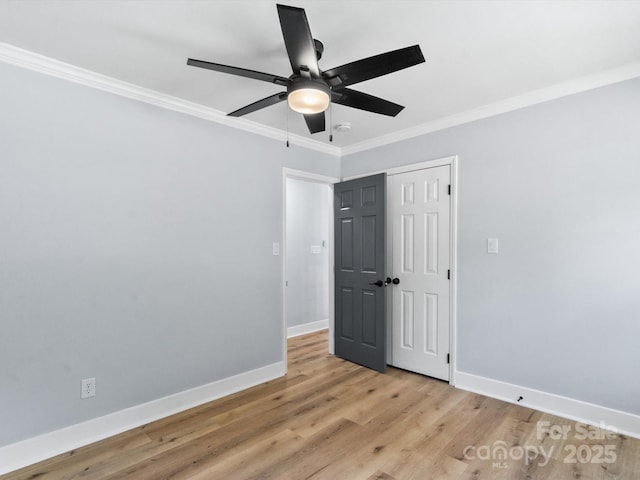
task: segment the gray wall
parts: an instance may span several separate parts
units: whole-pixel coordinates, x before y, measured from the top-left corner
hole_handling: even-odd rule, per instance
[[[0,446],[282,360],[281,286],[281,258],[271,256],[271,242],[282,241],[282,166],[338,177],[341,166],[336,158],[200,120],[0,63],[0,430]],[[640,414],[640,385],[635,381],[640,350],[640,255],[637,245],[640,234],[640,80],[632,80],[343,158],[342,176],[459,154],[458,338],[460,370]],[[98,396],[80,401],[80,379],[96,375]],[[486,237],[500,237],[501,254],[486,255]]]
[[[287,202],[286,277],[288,284],[286,295],[287,303],[286,308],[287,326],[290,327],[328,319],[328,242],[329,186],[322,184],[289,178],[287,178]],[[311,246],[320,246],[320,253],[311,253]]]
[[[458,370],[634,413],[640,415],[640,385],[637,381],[640,344],[640,80],[636,79],[564,98],[342,158],[342,177],[459,154],[458,289]],[[500,238],[500,254],[486,254],[486,238]]]
[[[282,242],[282,166],[338,177],[339,159],[233,129],[0,63],[0,442],[0,446],[282,360],[281,257],[272,256],[272,242]],[[97,397],[80,401],[80,379],[96,376]]]

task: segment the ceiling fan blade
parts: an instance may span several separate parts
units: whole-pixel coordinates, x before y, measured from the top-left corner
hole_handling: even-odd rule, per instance
[[[187,65],[193,66],[220,72],[268,82],[277,84],[283,86],[287,86],[289,82],[288,78],[252,70],[215,63],[188,58]]]
[[[306,123],[311,134],[321,132],[325,130],[325,116],[324,111],[316,114],[305,114],[304,117]]]
[[[346,88],[334,91],[332,95],[332,102],[350,107],[375,113],[394,117],[405,108],[404,106],[361,92]]]
[[[287,92],[281,92],[276,94],[275,94],[257,101],[228,114],[227,116],[239,117],[253,112],[275,104],[279,103],[287,99]]]
[[[294,74],[301,75],[301,67],[306,66],[306,69],[302,68],[303,72],[307,70],[312,78],[316,78],[320,77],[320,71],[318,65],[314,40],[311,34],[306,15],[305,10],[301,8],[294,7],[277,4],[277,8],[284,40],[286,48]]]
[[[334,88],[344,87],[378,77],[406,68],[407,68],[426,61],[418,44],[413,46],[404,48],[388,52],[363,59],[340,66],[323,72],[324,79]]]

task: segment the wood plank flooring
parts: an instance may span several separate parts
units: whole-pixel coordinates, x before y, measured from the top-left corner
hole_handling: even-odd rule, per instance
[[[581,439],[575,422],[453,388],[446,383],[392,368],[385,376],[327,354],[327,332],[323,331],[289,340],[289,372],[287,376],[135,429],[1,477],[2,480],[29,479],[208,479],[339,479],[388,480],[412,479],[585,480],[640,479],[640,441],[617,434],[609,439]],[[563,426],[570,429],[566,435],[556,435]],[[592,437],[602,432],[589,428]]]

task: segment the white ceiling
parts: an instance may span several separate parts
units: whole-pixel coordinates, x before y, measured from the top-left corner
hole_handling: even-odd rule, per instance
[[[325,44],[325,52],[319,66],[324,70],[372,55],[416,44],[421,45],[426,63],[351,87],[399,103],[406,107],[396,118],[390,118],[334,104],[331,123],[350,122],[353,129],[348,133],[334,133],[333,145],[343,149],[372,142],[376,138],[403,134],[496,102],[624,67],[640,65],[640,1],[337,1],[281,0],[286,4],[305,8],[313,36]],[[262,71],[287,77],[291,74],[274,1],[176,1],[126,0],[118,1],[0,0],[0,41],[21,48],[136,85],[193,102],[227,113],[283,89],[276,85],[186,66],[188,57]],[[281,130],[287,130],[286,102],[248,115],[245,119]],[[289,113],[289,130],[294,134],[311,137],[300,114]],[[329,144],[328,133],[318,133],[311,138]]]

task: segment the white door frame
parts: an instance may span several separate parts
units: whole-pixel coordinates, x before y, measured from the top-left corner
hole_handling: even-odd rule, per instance
[[[334,323],[334,314],[335,296],[334,287],[335,283],[334,266],[334,229],[333,194],[334,184],[340,182],[339,178],[331,177],[313,173],[283,167],[282,171],[283,179],[282,187],[283,191],[282,200],[282,215],[283,221],[281,257],[282,275],[282,284],[281,288],[282,292],[282,318],[283,360],[285,364],[285,374],[287,370],[287,327],[286,296],[287,292],[286,283],[286,260],[287,216],[286,203],[287,183],[288,178],[328,185],[330,192],[327,200],[330,204],[328,210],[328,261],[329,265],[328,286],[328,298],[329,302],[328,309],[329,333],[329,353],[334,354],[334,339],[333,335]]]
[[[458,155],[446,157],[409,165],[352,176],[342,178],[342,181],[383,173],[389,176],[424,169],[447,165],[451,167],[451,183],[452,187],[451,198],[450,252],[451,258],[450,306],[450,347],[449,384],[455,387],[455,375],[457,362],[456,341],[457,319],[457,229],[458,175],[457,171]],[[392,246],[388,240],[386,253],[387,261],[387,271],[391,273],[392,257]],[[387,239],[392,238],[392,225],[387,214]],[[392,301],[387,302],[388,318],[392,319]],[[333,314],[329,320],[330,332],[333,332]],[[390,346],[390,325],[388,325],[387,341]],[[387,178],[387,191],[389,191],[391,179]],[[388,348],[389,356],[391,350]]]

